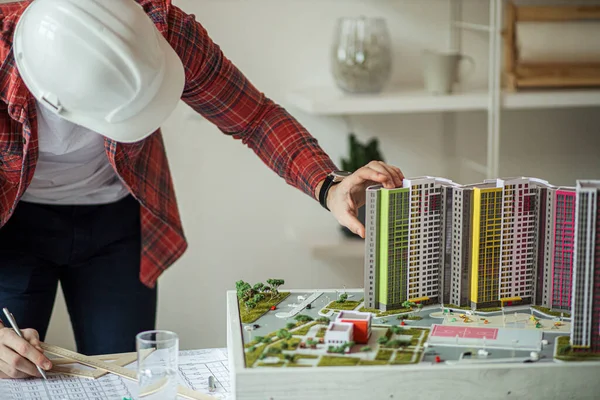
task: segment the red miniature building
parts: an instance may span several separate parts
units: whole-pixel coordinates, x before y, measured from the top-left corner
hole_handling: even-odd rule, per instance
[[[338,322],[344,322],[354,324],[353,341],[358,344],[367,344],[369,340],[371,333],[371,314],[367,312],[341,311],[335,320]]]

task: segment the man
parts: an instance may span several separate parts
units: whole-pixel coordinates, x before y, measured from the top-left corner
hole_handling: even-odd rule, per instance
[[[40,376],[34,365],[48,369],[52,365],[42,354],[38,343],[45,337],[59,281],[63,289],[79,351],[87,355],[133,351],[135,333],[155,328],[156,282],[161,273],[180,257],[187,248],[159,127],[181,99],[230,136],[248,145],[267,165],[291,185],[320,201],[339,222],[364,238],[364,228],[356,218],[356,209],[363,204],[366,185],[377,182],[391,188],[401,186],[403,177],[400,169],[376,161],[351,174],[335,173],[335,165],[302,126],[283,109],[264,96],[227,60],[199,23],[166,0],[37,0],[2,5],[0,92],[0,267],[0,306],[8,307],[24,330],[25,340],[19,338],[9,327],[0,326],[0,377]]]

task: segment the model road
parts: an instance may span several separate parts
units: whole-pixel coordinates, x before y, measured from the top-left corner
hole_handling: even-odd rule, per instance
[[[280,312],[276,313],[276,317],[282,319],[286,318],[290,318],[304,311],[307,305],[313,302],[323,294],[323,292],[315,292],[309,296],[303,301],[294,307],[291,311],[287,312]],[[294,297],[293,293],[290,297]]]

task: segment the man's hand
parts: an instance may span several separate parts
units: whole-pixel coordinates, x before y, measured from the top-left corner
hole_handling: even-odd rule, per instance
[[[36,330],[30,329],[23,329],[22,332],[24,339],[20,338],[11,328],[6,328],[0,321],[0,378],[18,378],[41,377],[36,365],[40,366],[43,370],[49,370],[52,366],[50,360],[43,355],[43,351],[40,345],[39,336]]]
[[[361,222],[357,219],[358,209],[365,204],[366,187],[376,184],[380,184],[389,189],[402,187],[404,176],[400,169],[380,161],[373,161],[368,164],[347,177],[340,183],[331,187],[328,193],[327,204],[333,215],[338,221],[342,225],[361,237],[365,239],[365,228]]]

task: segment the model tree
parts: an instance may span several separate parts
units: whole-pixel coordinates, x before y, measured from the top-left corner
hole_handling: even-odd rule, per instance
[[[402,330],[402,328],[396,325],[392,325],[391,327],[390,325],[390,331],[394,334],[400,334]]]
[[[300,314],[296,316],[295,319],[296,320],[300,322],[308,322],[313,321],[313,318],[308,315]]]
[[[363,352],[367,352],[371,351],[371,348],[368,346],[365,346],[361,347],[360,351]]]
[[[270,286],[265,285],[262,290],[263,293],[272,293],[272,290]],[[271,297],[272,299],[272,294]]]
[[[247,308],[249,310],[256,308],[257,305],[255,301],[249,300],[245,302],[246,309]]]
[[[253,299],[257,304],[265,299],[265,297],[262,293],[258,293],[254,295]]]
[[[236,290],[238,299],[243,300],[241,301],[246,301],[249,299],[248,295],[252,289],[252,287],[248,283],[241,280],[237,282],[236,283]]]
[[[281,339],[288,339],[292,337],[291,333],[285,329],[281,329],[276,332],[276,336]]]
[[[282,352],[282,350],[280,348],[276,347],[269,347],[267,351],[267,354],[281,354]]]
[[[278,289],[279,287],[285,283],[286,282],[282,279],[267,279],[267,282],[270,286],[270,288],[272,296],[274,295],[278,295],[279,294]]]
[[[259,282],[260,283],[256,283],[253,287],[253,290],[258,293],[262,291],[265,286],[263,283]]]
[[[348,298],[348,294],[346,293],[344,293],[340,295],[338,302],[340,303],[344,303],[346,302]]]
[[[252,301],[257,305],[266,299],[265,293],[271,293],[270,301],[275,295],[279,294],[278,288],[286,282],[282,279],[267,279],[269,286],[261,282],[252,285],[242,280],[236,281],[236,291],[238,299],[245,304],[250,301]]]

